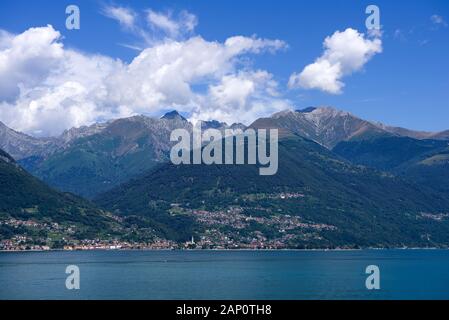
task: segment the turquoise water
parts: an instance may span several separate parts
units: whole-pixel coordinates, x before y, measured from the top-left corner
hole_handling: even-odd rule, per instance
[[[0,252],[0,299],[449,299],[449,250],[364,250],[360,251],[105,251],[51,252]],[[80,269],[80,290],[67,290],[65,286],[65,269],[67,265],[77,265]],[[367,290],[365,286],[365,268],[369,265],[377,265],[380,269],[380,290]]]

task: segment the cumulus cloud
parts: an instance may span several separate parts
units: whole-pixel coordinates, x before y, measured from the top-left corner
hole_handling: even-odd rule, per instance
[[[64,48],[60,33],[50,26],[30,29],[16,36],[5,31],[0,31],[0,120],[15,129],[36,135],[56,135],[70,127],[90,124],[97,121],[140,114],[157,115],[167,109],[175,108],[191,115],[192,119],[213,119],[230,122],[252,121],[256,116],[287,108],[288,102],[277,95],[277,83],[269,72],[261,70],[253,71],[240,61],[247,58],[249,54],[259,54],[266,51],[273,52],[286,46],[282,41],[240,36],[232,37],[223,42],[209,41],[197,36],[182,40],[168,38],[144,49],[129,63],[103,55],[92,55]]]
[[[331,36],[325,38],[324,45],[324,52],[315,62],[306,66],[301,73],[293,73],[290,77],[288,85],[293,88],[318,89],[329,93],[336,94],[341,93],[344,86],[342,78],[362,69],[365,64],[376,54],[382,52],[382,43],[380,38],[376,37],[371,38],[353,29],[349,28],[342,32],[337,31]]]
[[[56,66],[63,55],[62,44],[55,41],[60,38],[60,33],[49,27],[47,28],[32,28],[19,35],[15,36],[4,31],[0,35],[0,101],[14,99],[19,93],[19,86],[32,86],[37,84],[44,80],[48,75],[50,70]]]
[[[273,80],[273,75],[263,70],[255,71],[241,71],[235,74],[224,75],[217,84],[210,85],[208,89],[208,93],[204,98],[201,109],[194,110],[191,118],[193,121],[200,120],[208,120],[219,119],[230,124],[237,122],[249,123],[258,118],[290,107],[289,102],[279,98],[278,87],[278,83]]]

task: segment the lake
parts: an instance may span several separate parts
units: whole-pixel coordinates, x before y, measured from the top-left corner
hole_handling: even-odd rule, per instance
[[[449,299],[449,250],[370,250],[336,251],[198,251],[88,251],[0,252],[0,299]],[[369,275],[364,272],[368,265],[377,265],[380,271],[380,290],[368,290],[364,284]],[[65,283],[68,276],[65,272],[68,265],[77,265],[80,271],[80,290],[67,290]]]

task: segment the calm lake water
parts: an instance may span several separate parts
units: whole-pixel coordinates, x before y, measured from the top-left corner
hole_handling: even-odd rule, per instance
[[[0,299],[449,299],[449,250],[364,250],[360,251],[104,251],[0,253]],[[377,265],[380,269],[380,290],[367,290],[365,286],[365,268],[369,265]],[[77,265],[80,269],[80,290],[67,290],[65,286],[66,275],[65,270],[67,265]]]

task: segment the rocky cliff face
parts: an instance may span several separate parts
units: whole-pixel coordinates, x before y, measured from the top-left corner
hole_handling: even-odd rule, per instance
[[[260,118],[250,125],[254,128],[262,127],[279,128],[286,134],[286,132],[294,133],[312,140],[330,149],[336,146],[339,142],[353,140],[358,140],[372,138],[400,136],[418,139],[434,139],[445,140],[449,139],[449,131],[437,132],[428,132],[416,131],[398,127],[387,126],[381,123],[373,122],[362,119],[348,112],[339,110],[331,107],[311,107],[301,110],[287,110],[274,114],[268,118]]]
[[[103,123],[96,123],[89,126],[83,126],[66,130],[58,137],[37,138],[14,130],[0,122],[0,148],[6,151],[16,160],[23,160],[29,158],[44,160],[54,153],[63,151],[71,146],[78,140],[82,138],[87,138],[99,134],[121,136],[124,140],[129,142],[131,138],[137,134],[136,131],[146,131],[151,137],[152,141],[157,148],[166,151],[169,145],[169,137],[172,130],[178,128],[184,128],[191,131],[193,125],[176,111],[172,111],[167,113],[159,119],[143,116],[135,116],[127,118],[113,120]],[[229,129],[243,129],[247,128],[241,123],[236,123],[229,125],[223,122],[213,121],[205,121],[201,124],[203,130],[212,128],[220,130]]]
[[[0,148],[4,150],[17,160],[32,156],[44,156],[52,153],[59,147],[60,143],[57,138],[36,138],[16,131],[11,129],[1,122],[0,123]]]
[[[277,113],[268,118],[257,119],[250,127],[261,127],[268,126],[273,128],[277,127],[299,135],[314,141],[330,149],[341,141],[373,135],[378,135],[387,134],[386,131],[367,121],[359,118],[347,112],[338,110],[330,107],[319,107],[317,108],[312,107],[296,111],[288,110]]]

